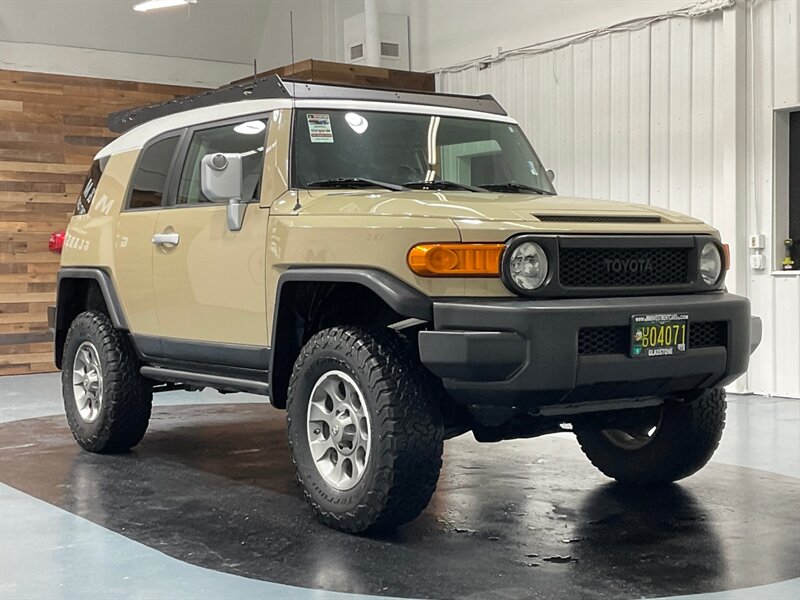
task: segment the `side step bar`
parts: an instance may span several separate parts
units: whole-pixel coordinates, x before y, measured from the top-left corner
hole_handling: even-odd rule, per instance
[[[140,370],[141,375],[160,382],[181,383],[196,386],[209,387],[226,391],[246,392],[269,396],[269,384],[265,382],[247,379],[238,378],[159,367],[143,366]]]
[[[540,407],[537,414],[546,417],[554,417],[576,415],[588,413],[594,413],[602,411],[610,411],[659,406],[665,402],[660,398],[646,398],[635,398],[606,401],[595,401],[567,404],[548,405]]]

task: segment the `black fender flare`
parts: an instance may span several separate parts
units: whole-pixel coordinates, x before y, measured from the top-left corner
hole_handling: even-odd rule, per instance
[[[281,360],[287,360],[284,351],[281,347],[281,301],[283,289],[286,284],[295,282],[310,283],[322,282],[339,283],[350,283],[360,285],[368,289],[381,299],[393,310],[401,316],[428,321],[433,320],[433,302],[431,298],[389,273],[379,269],[347,267],[296,267],[285,271],[279,278],[276,292],[271,335],[271,348],[269,373],[271,393],[276,393],[273,404],[279,407],[286,402],[281,396],[283,386],[275,384],[275,374],[286,366]]]
[[[128,324],[123,308],[111,277],[105,270],[99,268],[83,267],[62,267],[58,273],[56,287],[57,291],[54,324],[55,343],[54,356],[56,366],[61,367],[61,361],[63,350],[63,342],[70,324],[69,317],[74,311],[69,310],[68,303],[74,299],[69,290],[70,282],[77,280],[92,280],[97,283],[103,297],[109,316],[115,328],[125,332],[129,330]]]

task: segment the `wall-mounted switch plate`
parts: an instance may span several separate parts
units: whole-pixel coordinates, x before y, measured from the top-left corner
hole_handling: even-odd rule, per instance
[[[755,234],[749,236],[749,248],[754,249],[765,249],[765,234]]]

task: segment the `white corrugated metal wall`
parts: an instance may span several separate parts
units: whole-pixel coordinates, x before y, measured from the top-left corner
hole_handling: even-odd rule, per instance
[[[773,108],[800,106],[800,0],[759,0],[754,5],[741,1],[734,7],[695,19],[671,18],[634,31],[617,32],[537,54],[510,57],[482,69],[476,66],[459,72],[438,74],[438,91],[458,93],[492,93],[523,126],[546,165],[557,172],[557,189],[563,194],[646,203],[687,213],[712,223],[733,246],[734,264],[728,287],[751,298],[754,312],[764,319],[764,342],[753,358],[748,376],[737,384],[737,389],[800,398],[800,276],[751,271],[748,265],[747,234],[765,233],[772,248]],[[768,265],[775,263],[768,249]]]

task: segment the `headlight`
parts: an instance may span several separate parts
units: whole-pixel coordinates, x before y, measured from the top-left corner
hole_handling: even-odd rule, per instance
[[[536,290],[545,282],[548,272],[548,260],[546,254],[541,246],[533,242],[525,241],[513,247],[506,260],[506,271],[508,279],[520,292]]]
[[[714,285],[719,279],[722,269],[722,259],[718,247],[713,243],[709,242],[704,245],[700,253],[699,264],[700,273],[703,280],[709,286]]]

